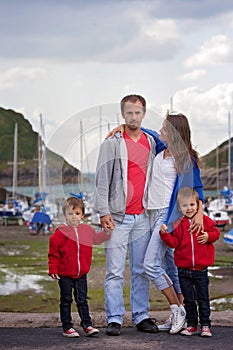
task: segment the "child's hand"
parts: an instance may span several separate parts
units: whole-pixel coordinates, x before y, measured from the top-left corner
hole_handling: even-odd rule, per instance
[[[160,231],[163,235],[166,231],[167,232],[168,229],[166,225],[164,224],[162,224],[160,228]]]
[[[115,226],[115,222],[114,221],[109,223],[108,222],[108,226],[104,228],[105,234],[107,235],[111,235],[113,230],[114,230]]]
[[[56,279],[59,280],[60,278],[58,274],[50,274],[50,275],[52,279]]]
[[[104,228],[104,231],[106,235],[111,235],[113,230],[115,229],[108,228]]]
[[[208,242],[208,240],[209,236],[207,232],[203,231],[201,231],[201,233],[197,235],[197,239],[198,243],[202,244],[206,244],[204,243]]]

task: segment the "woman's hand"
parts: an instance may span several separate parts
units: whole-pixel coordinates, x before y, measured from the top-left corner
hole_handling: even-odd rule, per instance
[[[197,236],[201,231],[204,231],[203,222],[203,216],[202,205],[202,201],[199,201],[199,208],[196,214],[193,218],[191,222],[189,230],[191,234],[192,233],[195,231],[198,231],[196,232]]]
[[[207,232],[205,231],[201,231],[201,234],[197,236],[197,239],[198,243],[202,244],[206,244],[204,243],[208,242],[209,236]]]
[[[110,131],[108,133],[105,138],[106,138],[106,139],[110,137],[114,137],[117,132],[120,132],[122,136],[123,136],[123,135],[125,128],[125,124],[122,124],[116,127]]]

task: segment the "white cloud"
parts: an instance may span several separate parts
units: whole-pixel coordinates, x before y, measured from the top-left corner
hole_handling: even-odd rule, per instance
[[[185,1],[177,0],[97,0],[59,0],[20,1],[12,0],[0,2],[0,17],[1,21],[0,42],[0,72],[1,106],[21,111],[32,122],[34,129],[38,130],[39,116],[42,112],[46,130],[46,139],[69,117],[91,107],[111,103],[118,103],[123,94],[139,93],[146,97],[148,106],[156,106],[164,116],[172,95],[174,109],[182,111],[190,118],[194,142],[202,154],[216,146],[216,139],[226,139],[227,135],[226,129],[228,108],[232,112],[232,74],[231,69],[233,42],[232,22],[233,18],[233,2],[226,0]],[[145,119],[145,126],[159,130],[162,116],[156,122],[154,117]],[[114,114],[109,115],[109,119],[116,119]],[[62,144],[59,138],[57,152]],[[67,133],[66,142],[71,141]],[[195,81],[196,87],[190,87],[190,81],[193,86]],[[218,64],[218,69],[212,64]]]
[[[193,87],[178,91],[177,91],[173,97],[174,110],[184,113],[188,118],[190,122],[193,138],[193,144],[198,146],[198,149],[202,155],[216,147],[216,144],[222,142],[228,138],[228,112],[232,114],[233,98],[233,83],[226,84],[219,84],[207,90],[202,90],[197,87]],[[232,122],[233,120],[233,114],[232,116]]]
[[[211,37],[211,39],[203,43],[196,54],[189,58],[185,62],[185,67],[193,67],[201,65],[210,65],[218,63],[221,64],[228,62],[233,62],[233,41],[224,35],[218,35]]]
[[[180,36],[178,32],[176,24],[174,20],[169,19],[165,19],[163,20],[151,20],[145,21],[142,25],[142,30],[145,34],[147,36],[153,39],[159,43],[163,43],[168,42],[168,43],[172,40],[177,40]]]
[[[26,68],[19,67],[15,67],[6,70],[1,73],[0,71],[0,88],[2,89],[14,87],[15,85],[23,80],[27,80],[31,81],[40,78],[40,77],[45,75],[45,70],[42,68],[38,67]]]
[[[206,75],[206,70],[202,69],[198,69],[200,70],[195,70],[191,72],[181,75],[180,75],[179,79],[182,80],[196,80],[200,78],[201,78]]]

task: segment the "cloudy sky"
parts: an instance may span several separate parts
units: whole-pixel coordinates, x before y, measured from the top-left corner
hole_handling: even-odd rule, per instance
[[[118,108],[120,99],[127,93],[140,93],[146,98],[151,115],[144,121],[144,125],[158,130],[163,115],[171,105],[174,110],[185,113],[190,121],[193,143],[202,156],[228,138],[228,114],[233,112],[233,0],[35,0],[0,0],[0,17],[1,21],[0,40],[0,106],[21,112],[32,124],[36,131],[39,127],[39,113],[43,115],[46,139],[54,150],[67,156],[71,162],[76,163],[77,159],[72,158],[72,148],[81,132],[79,128],[95,130],[86,140],[85,149],[91,143],[94,149],[105,132],[104,128],[95,138],[100,116],[105,123],[121,120]],[[79,123],[85,119],[84,125]]]

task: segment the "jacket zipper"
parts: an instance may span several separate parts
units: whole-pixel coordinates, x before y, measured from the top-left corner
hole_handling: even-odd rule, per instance
[[[78,268],[78,272],[77,276],[79,276],[80,272],[80,251],[79,238],[77,228],[74,228],[76,236],[77,244],[77,254]]]
[[[191,232],[190,236],[191,234],[191,240],[192,254],[192,264],[194,271],[195,269],[195,263],[194,248],[194,244],[193,235]]]

